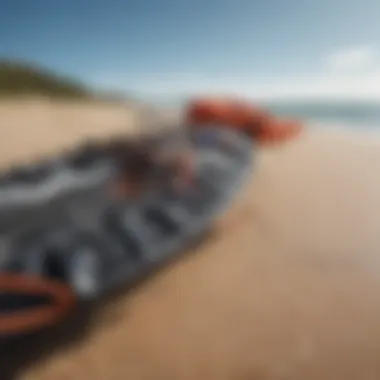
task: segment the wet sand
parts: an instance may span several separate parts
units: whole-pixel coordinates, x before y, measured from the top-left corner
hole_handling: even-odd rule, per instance
[[[208,380],[239,379],[343,380],[380,378],[380,233],[380,137],[370,134],[339,131],[309,131],[298,140],[276,148],[262,148],[258,150],[252,178],[231,209],[216,226],[214,235],[175,264],[166,268],[129,294],[121,296],[100,310],[85,336],[15,372],[15,379],[26,380],[90,379],[94,380],[143,379],[204,379]],[[14,159],[12,145],[18,141],[19,132],[13,131],[9,138],[4,129],[10,114],[13,125],[24,125],[34,129],[22,145],[32,157],[54,141],[70,143],[94,130],[92,124],[96,122],[102,131],[109,120],[119,121],[121,113],[108,105],[92,110],[63,111],[55,104],[56,110],[49,109],[50,115],[63,115],[55,127],[51,122],[53,116],[24,120],[21,112],[0,113],[2,163]]]

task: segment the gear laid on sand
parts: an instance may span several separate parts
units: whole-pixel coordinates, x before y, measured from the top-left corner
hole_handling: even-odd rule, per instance
[[[194,179],[185,192],[173,193],[163,189],[147,193],[136,202],[126,199],[114,199],[109,190],[110,184],[116,174],[114,158],[108,157],[105,149],[84,149],[52,162],[46,175],[8,176],[8,181],[0,186],[0,337],[7,338],[29,332],[57,322],[67,314],[79,301],[94,300],[122,285],[130,284],[177,255],[207,232],[216,218],[227,209],[242,184],[250,176],[253,152],[252,145],[241,133],[220,128],[201,129],[193,134],[193,142],[196,165]],[[31,169],[30,173],[39,173],[38,168]]]
[[[294,139],[303,131],[304,127],[301,123],[295,120],[285,120],[278,118],[259,108],[258,108],[247,102],[228,99],[211,98],[196,99],[189,103],[186,113],[186,121],[198,128],[209,125],[216,124],[232,129],[240,130],[258,143],[267,144],[280,143]]]

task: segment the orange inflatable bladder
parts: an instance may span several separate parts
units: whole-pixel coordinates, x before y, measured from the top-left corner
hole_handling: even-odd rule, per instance
[[[290,141],[294,139],[302,132],[303,128],[302,124],[296,121],[288,120],[283,120],[272,117],[264,121],[261,125],[259,133],[256,135],[256,139],[259,143],[266,144],[275,144],[284,143]]]
[[[186,115],[187,122],[196,127],[207,124],[215,124],[217,123],[235,129],[245,129],[252,117],[252,110],[250,105],[246,103],[230,99],[216,98],[205,98],[201,99],[192,100],[187,108]]]
[[[204,98],[193,100],[188,106],[186,115],[187,121],[195,127],[199,127],[206,124],[219,124],[225,127],[241,130],[258,143],[269,144],[282,143],[294,139],[300,134],[304,127],[301,123],[295,120],[283,120],[248,102],[240,100],[224,98]]]
[[[186,115],[188,122],[196,124],[212,123],[220,120],[229,119],[229,112],[230,112],[228,103],[223,102],[219,100],[213,99],[199,99],[191,102],[187,110],[187,115]]]

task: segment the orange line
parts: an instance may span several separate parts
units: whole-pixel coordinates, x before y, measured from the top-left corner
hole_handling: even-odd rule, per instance
[[[0,274],[0,291],[13,294],[40,295],[44,295],[51,296],[54,300],[53,306],[47,306],[39,307],[33,310],[25,312],[7,312],[7,315],[1,315],[0,309],[0,334],[4,335],[19,334],[24,333],[44,327],[55,323],[68,313],[74,306],[76,302],[73,292],[69,289],[67,285],[61,284],[55,281],[22,274]]]

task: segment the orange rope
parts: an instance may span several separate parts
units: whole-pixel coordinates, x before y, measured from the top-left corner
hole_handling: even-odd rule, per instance
[[[13,294],[42,295],[51,296],[53,299],[53,305],[49,306],[41,306],[32,310],[28,311],[7,312],[6,315],[1,315],[1,308],[0,311],[0,335],[10,335],[26,333],[55,323],[67,314],[75,306],[75,297],[72,291],[65,285],[52,280],[21,274],[0,274],[0,292],[4,292]]]

